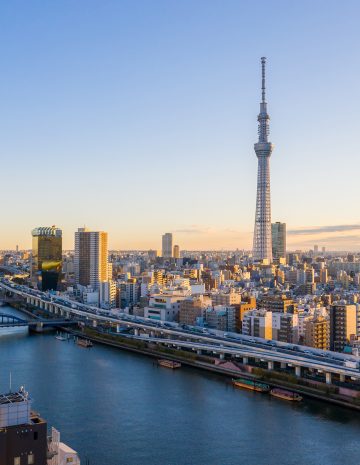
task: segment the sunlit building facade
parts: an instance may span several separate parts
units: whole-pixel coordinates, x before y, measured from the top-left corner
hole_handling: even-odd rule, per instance
[[[91,231],[85,228],[79,228],[75,235],[75,258],[74,262],[75,282],[83,286],[90,286],[95,290],[99,290],[100,284],[101,283],[109,280],[108,271],[109,273],[108,260],[108,233],[101,231]]]
[[[162,237],[162,257],[165,258],[172,258],[173,252],[173,238],[172,233],[165,233]]]
[[[37,287],[43,291],[52,290],[57,290],[62,272],[62,230],[51,225],[51,227],[38,227],[32,230],[32,250],[31,273],[31,280],[34,287]]]

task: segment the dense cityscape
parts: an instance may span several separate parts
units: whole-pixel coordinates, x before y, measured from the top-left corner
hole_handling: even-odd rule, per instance
[[[1,93],[2,215],[4,222],[0,242],[0,465],[314,465],[337,465],[357,462],[359,454],[360,402],[360,225],[356,213],[357,131],[357,79],[360,63],[353,59],[354,44],[359,42],[357,20],[360,11],[357,2],[308,2],[289,6],[275,2],[167,2],[113,2],[20,3],[0,6],[0,34],[4,45]]]
[[[171,232],[163,233],[161,240],[161,250],[135,251],[108,250],[108,232],[79,228],[74,235],[74,250],[63,250],[61,229],[55,226],[38,226],[31,231],[32,245],[31,250],[10,250],[1,252],[0,261],[2,305],[9,304],[33,318],[25,320],[5,313],[1,314],[1,329],[5,334],[21,332],[26,328],[40,333],[50,328],[60,328],[67,336],[57,332],[56,339],[67,342],[71,333],[79,346],[90,348],[97,342],[158,357],[158,365],[176,370],[183,364],[237,377],[232,380],[233,387],[268,393],[280,399],[295,402],[303,401],[303,396],[319,398],[336,404],[359,409],[360,385],[360,254],[327,252],[324,246],[314,245],[313,250],[288,252],[286,244],[286,224],[281,222],[271,223],[270,158],[273,146],[269,141],[269,116],[267,110],[265,80],[266,58],[261,59],[262,73],[262,95],[259,117],[259,139],[255,146],[258,163],[258,176],[253,251],[183,251]],[[79,464],[80,460],[76,451],[60,441],[60,434],[54,427],[48,439],[46,421],[30,410],[31,399],[23,386],[17,393],[8,392],[1,397],[0,418],[4,446],[0,455],[0,463],[62,465],[69,462]],[[24,425],[30,425],[34,440],[17,441],[15,436],[24,431]]]

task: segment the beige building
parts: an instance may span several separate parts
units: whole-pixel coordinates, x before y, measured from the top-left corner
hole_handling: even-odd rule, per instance
[[[241,303],[241,295],[240,293],[232,292],[213,292],[211,295],[212,303],[214,306],[219,305],[228,306],[237,305]]]
[[[173,250],[173,258],[178,259],[180,258],[180,250],[179,245],[174,245]]]
[[[108,254],[108,233],[101,231],[91,231],[85,228],[79,228],[75,235],[75,257],[74,261],[75,281],[78,284],[85,286],[90,286],[95,290],[99,290],[100,284],[102,282],[108,281],[109,277]]]
[[[328,350],[330,349],[330,319],[319,315],[319,317],[309,318],[305,323],[305,334],[304,341],[305,345],[319,349]]]
[[[211,306],[211,299],[205,296],[200,296],[196,297],[191,297],[187,298],[180,303],[179,318],[179,324],[194,325],[196,324],[196,319],[203,316],[204,310],[207,307]]]

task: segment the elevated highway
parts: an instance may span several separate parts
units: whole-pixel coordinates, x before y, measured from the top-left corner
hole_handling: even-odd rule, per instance
[[[289,344],[241,335],[236,333],[229,333],[192,327],[184,328],[175,323],[162,322],[129,315],[122,313],[114,314],[109,311],[70,300],[61,296],[45,293],[16,284],[4,279],[0,279],[0,288],[9,293],[19,295],[30,305],[34,306],[62,319],[71,319],[89,324],[95,327],[99,324],[107,324],[113,326],[119,332],[122,326],[133,329],[134,334],[126,337],[145,340],[142,335],[147,335],[146,340],[158,344],[162,344],[196,351],[209,352],[223,358],[227,356],[234,358],[242,358],[243,363],[247,364],[250,359],[267,362],[267,366],[269,370],[275,369],[275,364],[280,364],[281,368],[293,368],[297,376],[301,376],[303,368],[324,374],[327,383],[331,384],[333,375],[337,376],[342,382],[349,378],[353,381],[360,381],[360,368],[345,366],[345,362],[357,362],[359,358],[351,355],[327,351],[323,351],[309,347]]]

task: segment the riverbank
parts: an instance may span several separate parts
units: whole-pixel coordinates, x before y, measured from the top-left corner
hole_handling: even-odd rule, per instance
[[[212,372],[224,376],[229,379],[240,376],[252,380],[263,381],[271,386],[290,390],[303,396],[355,410],[360,411],[360,392],[348,389],[341,389],[351,395],[342,395],[338,386],[332,385],[297,377],[287,373],[264,369],[236,362],[220,361],[216,358],[187,351],[158,346],[150,341],[129,338],[120,334],[103,334],[93,328],[84,328],[81,332],[67,328],[61,330],[77,336],[84,337],[94,342],[129,351],[154,358],[167,358],[181,363],[187,366]],[[40,317],[22,305],[15,304],[14,308],[32,317]],[[38,314],[40,309],[35,309]]]
[[[227,377],[229,380],[240,376],[247,379],[266,382],[269,386],[290,390],[303,396],[355,410],[360,411],[360,398],[347,398],[337,393],[337,387],[328,385],[324,383],[317,383],[316,387],[309,385],[310,381],[304,378],[297,378],[289,375],[253,367],[241,364],[235,364],[231,362],[222,362],[217,359],[189,352],[166,348],[161,349],[155,344],[149,343],[146,341],[133,340],[117,335],[100,335],[95,331],[87,328],[85,332],[70,330],[64,327],[63,330],[80,337],[85,337],[94,342],[133,352],[154,358],[165,358],[182,363],[182,364],[193,368],[205,370]],[[248,370],[252,368],[252,373]],[[231,364],[234,368],[230,368]]]

